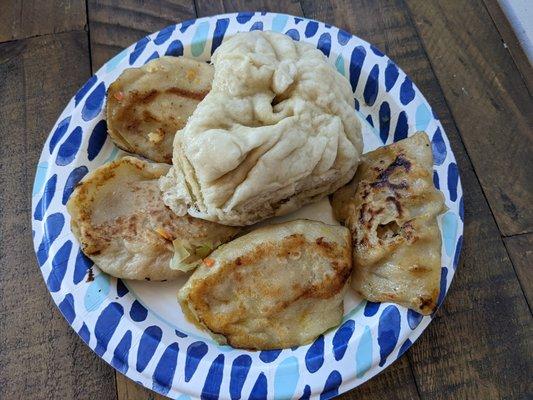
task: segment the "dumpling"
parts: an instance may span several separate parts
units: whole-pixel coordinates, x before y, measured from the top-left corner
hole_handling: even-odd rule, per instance
[[[169,166],[165,164],[150,163],[133,157],[125,157],[99,167],[89,173],[74,190],[67,204],[67,209],[71,216],[71,229],[80,242],[82,251],[104,271],[116,277],[128,279],[165,280],[173,279],[183,273],[180,269],[171,269],[169,264],[174,255],[175,247],[188,250],[188,255],[182,260],[191,263],[207,255],[216,246],[229,240],[239,231],[235,228],[224,226],[187,216],[179,218],[163,203],[158,185],[158,178],[169,170]],[[200,254],[195,254],[196,248]]]
[[[117,146],[129,152],[141,155],[156,162],[171,163],[173,139],[177,131],[183,128],[198,104],[210,90],[213,77],[213,67],[209,64],[181,57],[164,56],[153,60],[141,67],[127,69],[109,87],[107,97],[107,122],[109,135]]]
[[[354,272],[351,285],[366,299],[376,302],[394,302],[412,309],[424,315],[430,314],[436,308],[439,291],[441,260],[441,240],[437,218],[445,209],[442,193],[435,188],[432,179],[432,152],[428,136],[424,133],[418,133],[408,138],[365,154],[353,181],[333,195],[333,206],[336,217],[349,228],[353,237]]]
[[[237,348],[256,349],[276,349],[309,343],[320,334],[340,323],[343,315],[343,298],[348,285],[352,268],[350,234],[347,228],[337,225],[327,225],[318,221],[297,220],[259,228],[216,249],[193,274],[179,293],[179,300],[186,315],[212,332],[217,340]]]
[[[238,226],[249,225],[275,215],[283,215],[326,196],[345,184],[353,177],[362,151],[361,123],[356,115],[351,87],[347,79],[337,72],[321,51],[306,43],[295,41],[288,36],[272,32],[253,31],[237,34],[223,43],[213,54],[212,61],[215,67],[215,74],[211,91],[199,105],[174,142],[173,167],[170,172],[161,182],[165,203],[179,215],[187,214],[200,218]]]

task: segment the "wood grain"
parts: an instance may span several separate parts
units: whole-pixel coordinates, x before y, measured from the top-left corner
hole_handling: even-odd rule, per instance
[[[90,32],[92,67],[94,72],[103,64],[123,49],[145,36],[172,24],[195,17],[194,4],[193,0],[175,0],[156,2],[151,1],[147,2],[140,0],[88,0],[88,16]]]
[[[530,95],[533,91],[533,69],[528,59],[519,42],[513,29],[506,16],[500,7],[497,0],[483,0],[483,2],[492,19],[494,24],[502,38],[505,47],[509,52],[513,59],[520,73],[528,88]]]
[[[0,7],[0,42],[17,39],[21,39],[39,35],[64,32],[74,30],[80,30],[84,28],[86,24],[86,9],[84,1],[76,0],[71,1],[67,0],[57,0],[35,1],[11,0],[13,1],[2,1]]]
[[[528,301],[530,312],[533,305],[533,234],[526,234],[505,238],[504,241],[510,257],[521,283],[522,289]]]
[[[505,235],[533,232],[533,209],[531,205],[533,190],[531,149],[533,145],[533,102],[527,87],[509,53],[503,46],[501,38],[481,0],[437,1],[412,0],[407,2],[411,14],[436,76],[443,91],[474,167],[501,231]]]
[[[168,398],[163,396],[151,390],[147,389],[140,385],[123,375],[117,372],[116,374],[117,396],[117,400],[164,400]]]
[[[415,82],[440,117],[457,159],[465,192],[466,222],[462,257],[465,261],[459,268],[444,304],[435,319],[416,344],[408,353],[421,397],[431,399],[457,399],[474,398],[493,399],[526,397],[529,389],[530,354],[532,354],[532,319],[490,209],[484,196],[446,102],[421,43],[411,17],[401,1],[343,1],[332,3],[323,2],[318,13],[310,16],[339,25],[376,45],[394,59]],[[312,2],[303,1],[304,14]]]
[[[0,361],[0,397],[4,399],[116,399],[112,369],[95,355],[70,328],[51,299],[44,282],[34,255],[30,225],[32,184],[39,155],[46,137],[57,117],[68,100],[89,76],[87,35],[84,31],[45,36],[0,44],[0,175]]]
[[[196,9],[199,17],[204,16],[217,14],[225,12],[254,11],[261,11],[285,13],[293,15],[302,15],[302,11],[298,0],[287,0],[283,1],[275,0],[251,0],[247,1],[225,0],[217,0],[213,1],[207,0],[196,0]]]

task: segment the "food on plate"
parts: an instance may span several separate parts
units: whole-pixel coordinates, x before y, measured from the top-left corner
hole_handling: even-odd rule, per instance
[[[158,178],[167,172],[170,166],[165,164],[151,163],[129,156],[104,165],[90,172],[75,189],[66,205],[71,217],[71,229],[80,242],[82,251],[104,271],[116,277],[130,279],[159,281],[177,277],[191,264],[209,254],[216,246],[229,240],[238,232],[237,228],[219,225],[215,223],[186,216],[182,217],[177,216],[163,203],[158,184]],[[169,264],[174,257],[172,269]]]
[[[344,227],[306,220],[297,220],[259,228],[218,248],[199,266],[179,293],[179,299],[185,314],[197,323],[211,331],[216,339],[237,348],[258,349],[268,349],[283,348],[308,343],[326,330],[339,324],[343,315],[343,297],[348,286],[352,267],[350,231]]]
[[[177,131],[183,128],[198,104],[210,90],[213,77],[213,67],[209,64],[181,57],[164,56],[149,62],[140,68],[127,68],[108,89],[106,110],[109,135],[117,146],[129,152],[138,154],[157,162],[171,163],[173,139]]]
[[[249,225],[274,215],[282,215],[322,198],[347,183],[354,175],[362,149],[361,125],[354,110],[352,89],[347,79],[337,72],[322,53],[312,45],[292,40],[289,36],[272,32],[253,31],[237,34],[223,43],[214,53],[212,59],[215,69],[212,89],[198,106],[174,142],[173,167],[161,181],[165,203],[180,216],[188,213],[192,216],[229,225]]]
[[[378,149],[364,155],[353,182],[336,192],[333,198],[333,207],[336,215],[351,231],[353,238],[354,271],[351,284],[363,297],[376,302],[391,301],[407,307],[425,315],[429,314],[436,308],[439,291],[441,260],[441,240],[437,218],[445,209],[442,193],[435,188],[432,179],[432,152],[428,136],[424,133],[418,133],[406,139]]]

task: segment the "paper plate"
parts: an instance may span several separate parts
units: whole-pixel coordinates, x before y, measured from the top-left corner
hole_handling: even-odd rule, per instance
[[[419,130],[425,130],[430,137],[434,156],[434,183],[444,194],[448,210],[439,220],[442,236],[441,303],[452,280],[461,248],[463,227],[463,196],[456,163],[443,128],[424,97],[410,79],[388,58],[372,45],[338,28],[308,19],[273,13],[239,13],[202,18],[173,25],[140,40],[111,59],[78,91],[61,114],[44,145],[38,166],[33,191],[33,238],[40,268],[53,299],[68,322],[86,344],[116,369],[138,383],[173,398],[231,399],[250,398],[257,399],[328,398],[362,384],[397,360],[420,335],[431,321],[430,315],[425,317],[395,304],[366,302],[352,295],[347,299],[344,320],[340,326],[322,335],[309,345],[274,351],[251,352],[218,345],[206,334],[185,320],[176,300],[177,287],[183,283],[156,283],[121,281],[104,274],[83,255],[69,228],[70,220],[65,205],[74,187],[87,172],[122,154],[107,137],[104,110],[106,90],[125,68],[141,66],[150,60],[166,54],[208,60],[213,51],[226,39],[237,32],[255,30],[273,30],[317,46],[342,75],[348,77],[354,93],[355,109],[369,123],[364,135],[365,151],[400,140]]]

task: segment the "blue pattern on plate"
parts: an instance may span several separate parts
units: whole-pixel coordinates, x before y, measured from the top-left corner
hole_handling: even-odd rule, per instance
[[[107,138],[107,127],[106,120],[100,120],[96,125],[93,130],[89,139],[87,151],[88,156],[88,160],[90,161],[94,160],[101,150]]]
[[[206,344],[202,341],[198,341],[191,344],[188,348],[186,353],[185,368],[184,372],[185,382],[189,382],[192,378],[197,369],[198,365],[202,359],[208,352],[208,348]]]
[[[320,49],[325,56],[328,57],[330,56],[331,46],[331,35],[328,33],[323,33],[320,37],[318,41],[317,48]]]
[[[223,376],[224,362],[224,354],[219,354],[212,363],[207,374],[201,394],[201,399],[204,400],[218,399],[221,384]]]
[[[252,360],[250,356],[246,354],[242,354],[235,358],[234,362],[233,360],[230,376],[230,396],[232,400],[240,400],[242,388],[247,377],[252,363]]]
[[[333,349],[334,356],[337,361],[341,360],[344,356],[348,346],[348,344],[354,332],[355,328],[355,322],[352,320],[348,320],[343,324],[341,325],[335,333],[332,341]]]
[[[300,40],[300,35],[298,31],[299,30],[294,29],[290,29],[286,32],[285,33],[286,35],[291,37],[293,40],[298,41]]]
[[[243,24],[247,22],[254,16],[254,12],[242,12],[237,15],[236,20],[241,24]]]
[[[77,106],[79,103],[87,93],[94,85],[97,81],[98,80],[96,76],[92,75],[85,83],[82,87],[83,88],[79,89],[75,96],[75,105]]]
[[[156,51],[154,52],[145,60],[144,64],[145,64],[155,59],[159,58],[159,53]]]
[[[254,400],[266,400],[267,398],[268,391],[267,390],[267,380],[265,375],[262,371],[258,377],[252,389],[250,394],[249,399]]]
[[[49,276],[47,281],[47,285],[49,289],[52,293],[59,291],[66,272],[72,247],[72,242],[69,240],[67,240],[56,253],[53,258],[52,263],[52,270]]]
[[[380,137],[383,143],[385,144],[388,138],[390,130],[391,111],[388,102],[384,101],[381,105],[379,111],[379,123]]]
[[[191,45],[191,53],[193,57],[197,57],[201,56],[204,50],[209,30],[209,23],[203,22],[198,25],[194,36]]]
[[[414,99],[415,95],[415,93],[412,82],[408,77],[405,77],[404,81],[400,87],[400,100],[403,105],[407,105],[408,104]]]
[[[309,385],[306,385],[304,388],[304,390],[302,396],[298,399],[301,400],[309,400],[311,395],[311,389]]]
[[[129,65],[133,65],[135,62],[140,56],[144,51],[147,45],[150,41],[150,38],[146,37],[144,37],[137,42],[132,52],[129,57]]]
[[[417,130],[429,130],[435,161],[434,182],[441,186],[451,213],[443,217],[442,234],[446,254],[443,259],[441,302],[455,270],[461,248],[464,207],[456,163],[443,130],[434,112],[411,81],[397,66],[375,47],[329,25],[310,20],[264,13],[241,13],[239,24],[236,14],[187,21],[155,33],[117,54],[80,88],[57,122],[39,162],[33,187],[32,232],[42,273],[53,290],[52,297],[70,323],[78,326],[80,336],[108,362],[137,382],[180,400],[191,400],[191,395],[180,395],[180,391],[192,394],[194,398],[242,397],[241,390],[246,391],[246,397],[304,398],[317,397],[327,398],[335,394],[343,380],[343,391],[365,381],[391,362],[390,354],[401,355],[421,332],[420,316],[399,307],[406,320],[396,333],[383,320],[389,305],[373,310],[374,305],[362,303],[344,317],[344,323],[322,337],[320,342],[283,351],[275,350],[251,354],[225,346],[218,346],[200,339],[192,346],[187,334],[174,328],[161,325],[141,296],[137,302],[120,279],[111,279],[78,250],[63,216],[65,205],[75,186],[88,170],[116,158],[119,153],[111,143],[105,144],[105,124],[102,120],[106,86],[128,65],[139,65],[164,53],[170,55],[199,55],[204,59],[222,43],[225,36],[240,30],[270,29],[280,32],[288,31],[291,37],[312,42],[324,53],[339,72],[347,77],[358,98],[354,98],[354,105],[375,128],[383,144],[398,140]],[[346,356],[355,357],[355,368],[344,368],[334,373]],[[94,268],[95,281],[84,282],[88,268]],[[390,353],[386,337],[398,337]],[[178,346],[186,350],[178,366]],[[76,315],[69,296],[83,312]],[[314,394],[306,381],[312,373]],[[62,264],[60,255],[67,253],[68,246],[71,250]],[[193,386],[184,387],[186,374]],[[310,364],[315,373],[307,371],[307,360]],[[134,339],[137,347],[130,348]],[[56,191],[61,194],[48,196]],[[217,356],[218,363],[211,362]]]
[[[459,201],[459,215],[461,219],[462,222],[464,222],[464,204],[463,197],[462,195]]]
[[[320,335],[309,348],[305,356],[305,361],[306,367],[310,373],[314,373],[318,371],[322,366],[324,362],[324,336]]]
[[[450,201],[455,202],[457,198],[458,176],[458,171],[457,164],[453,162],[449,164],[448,169],[448,188],[450,196]]]
[[[177,57],[179,56],[183,56],[184,50],[182,42],[179,40],[175,40],[170,43],[170,44],[165,52],[166,57],[167,56],[173,56]]]
[[[212,39],[211,55],[212,54],[213,54],[215,50],[219,47],[222,42],[227,29],[229,25],[229,19],[225,18],[223,19],[218,19],[216,22],[214,33]]]
[[[292,356],[283,360],[277,367],[274,378],[274,398],[279,399],[287,399],[292,397],[296,389],[300,374],[298,360],[296,357]]]
[[[111,361],[111,365],[123,374],[127,372],[129,366],[128,363],[128,358],[132,340],[132,333],[128,329],[117,346],[114,351],[112,360]]]
[[[462,246],[463,240],[463,236],[461,235],[457,241],[456,249],[455,252],[454,256],[453,265],[454,271],[457,267],[460,259],[460,253]]]
[[[394,134],[394,142],[407,138],[408,130],[408,124],[407,115],[405,111],[401,111],[399,115],[396,127]]]
[[[368,326],[365,326],[358,345],[356,352],[356,378],[362,378],[367,371],[371,368],[372,364],[373,350],[372,335],[370,330]]]
[[[81,115],[84,121],[89,121],[95,118],[99,114],[102,109],[104,102],[106,94],[106,89],[105,85],[102,81],[89,95],[85,101],[81,113]]]
[[[436,189],[440,189],[439,176],[437,171],[435,169],[433,172],[433,182]]]
[[[90,338],[90,333],[86,324],[84,322],[78,333],[82,340],[87,344],[89,344]]]
[[[343,46],[347,44],[349,40],[352,36],[347,32],[341,29],[339,29],[337,35],[337,39],[339,43],[339,44]]]
[[[80,166],[73,169],[70,173],[66,181],[63,191],[62,200],[62,204],[65,205],[70,197],[74,189],[80,181],[88,172],[87,166]]]
[[[36,253],[39,264],[41,266],[47,261],[48,257],[48,252],[50,247],[54,242],[57,238],[61,232],[64,225],[65,219],[62,213],[54,213],[47,217],[44,228],[44,234],[41,242]]]
[[[315,35],[318,29],[318,22],[314,21],[309,21],[306,26],[305,31],[305,37],[308,38],[309,38]]]
[[[177,364],[177,360],[179,352],[179,344],[174,342],[166,348],[157,365],[154,371],[153,378],[153,384],[152,389],[162,394],[167,394],[170,390]]]
[[[385,364],[387,358],[395,348],[399,337],[400,327],[400,314],[396,305],[388,305],[383,311],[379,319],[378,332],[378,343],[380,350],[380,360],[379,365],[382,366]]]
[[[135,300],[132,305],[129,314],[132,320],[136,322],[141,322],[145,320],[147,316],[148,310],[137,300]]]
[[[57,179],[57,174],[54,174],[47,182],[45,186],[44,192],[35,209],[33,216],[35,220],[42,221],[43,217],[55,195]]]
[[[176,28],[176,25],[170,25],[160,30],[162,31],[159,31],[154,40],[155,45],[160,45],[164,43],[169,39]]]
[[[369,124],[370,125],[373,127],[374,127],[374,122],[373,124],[372,116],[370,115],[368,115],[366,119],[366,120]]]
[[[261,21],[257,21],[259,22],[256,22],[251,26],[250,31],[256,31],[254,30],[263,31],[263,23]]]
[[[342,376],[337,370],[333,370],[330,374],[326,380],[323,391],[320,396],[320,400],[327,400],[338,395],[338,389],[342,383]]]
[[[64,298],[62,302],[58,304],[58,307],[65,318],[69,324],[72,324],[76,316],[74,309],[74,299],[73,295],[69,293]]]
[[[87,312],[97,311],[106,299],[110,291],[110,287],[109,278],[106,274],[100,274],[91,282],[90,282],[89,286],[85,293],[84,302],[84,306]]]
[[[446,292],[447,284],[447,274],[448,270],[446,267],[442,267],[441,272],[440,286],[440,290],[437,302],[437,306],[440,307],[442,304],[444,300]]]
[[[352,87],[352,91],[355,92],[357,87],[361,72],[366,56],[366,49],[362,46],[356,46],[352,52],[350,61],[349,74],[349,80]]]
[[[70,164],[74,159],[80,147],[82,139],[82,130],[80,125],[73,130],[67,138],[60,146],[57,154],[56,161],[56,165],[60,166],[64,166]]]
[[[374,104],[377,97],[379,88],[378,84],[379,70],[379,66],[376,64],[371,70],[366,83],[363,94],[365,101],[368,106],[372,106]]]
[[[116,302],[112,302],[104,309],[98,318],[95,325],[95,335],[97,342],[94,351],[101,357],[107,350],[108,345],[120,322],[124,313],[124,309],[123,306]]]
[[[388,93],[392,88],[396,82],[399,76],[399,74],[398,67],[393,62],[389,60],[387,63],[387,66],[385,70],[385,88]]]
[[[73,278],[73,284],[77,284],[83,280],[89,268],[93,267],[93,262],[89,258],[85,256],[81,250],[78,250],[78,255],[77,253],[75,264]]]
[[[422,315],[417,312],[413,310],[409,309],[407,313],[407,318],[408,324],[411,329],[415,329],[419,324],[421,321],[423,317],[423,315]]]
[[[276,349],[278,350],[269,350],[261,351],[259,355],[260,360],[261,360],[266,363],[268,363],[272,362],[277,359],[282,350]]]
[[[129,292],[128,288],[125,286],[121,279],[117,279],[117,294],[119,297],[123,297],[125,295]]]
[[[444,142],[440,128],[437,128],[431,140],[432,149],[434,160],[434,165],[442,165],[447,156],[446,146]]]
[[[141,337],[137,353],[137,359],[136,370],[140,372],[144,371],[144,370],[152,358],[161,340],[162,336],[162,329],[158,326],[151,326],[146,328]]]
[[[398,357],[397,357],[398,359],[409,349],[412,344],[412,342],[408,339],[406,339],[402,345],[399,350]]]
[[[364,311],[364,315],[367,317],[371,317],[375,315],[378,311],[381,304],[382,303],[376,302],[367,301],[365,305]]]

